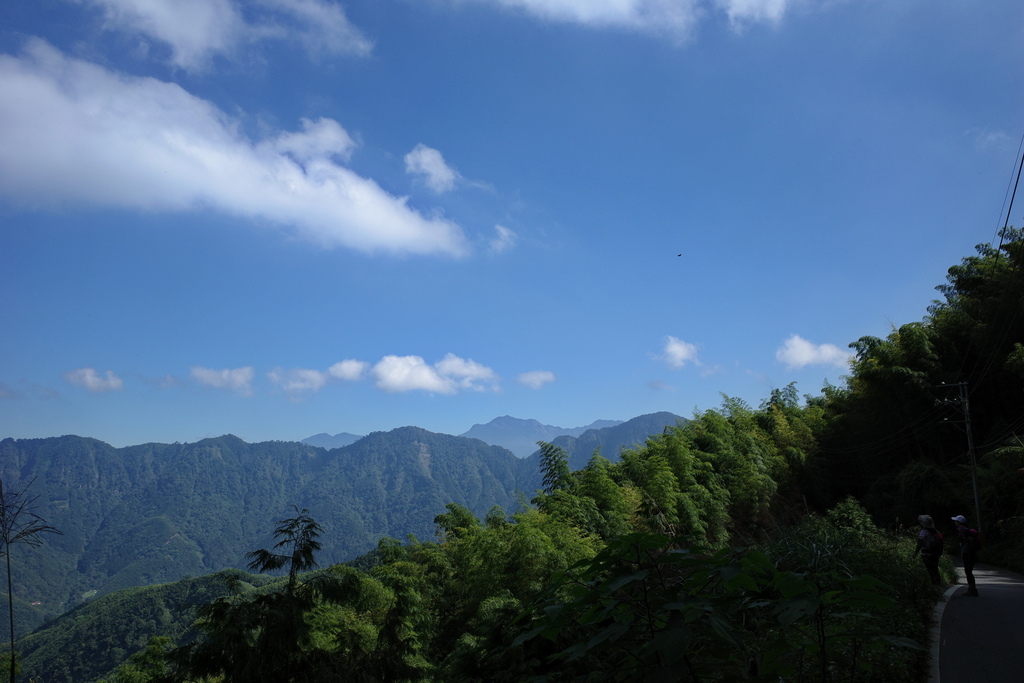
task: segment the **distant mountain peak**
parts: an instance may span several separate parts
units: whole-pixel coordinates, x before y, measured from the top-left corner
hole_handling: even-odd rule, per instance
[[[460,436],[476,438],[489,444],[505,447],[521,458],[527,457],[537,450],[537,441],[550,441],[561,436],[577,436],[591,429],[598,429],[620,425],[622,421],[600,420],[582,427],[568,428],[544,424],[535,419],[523,419],[506,415],[495,418],[486,424],[475,424],[471,429]]]
[[[302,443],[330,450],[340,448],[352,444],[364,437],[362,436],[343,432],[332,435],[324,432],[306,438],[301,440]]]

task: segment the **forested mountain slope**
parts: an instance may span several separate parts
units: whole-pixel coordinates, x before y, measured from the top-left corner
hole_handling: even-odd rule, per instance
[[[432,535],[434,517],[454,500],[483,515],[492,505],[508,505],[514,498],[518,460],[509,451],[471,439],[435,434],[414,427],[374,434],[346,448],[328,451],[292,441],[250,444],[230,435],[191,444],[149,444],[118,449],[96,440],[72,436],[0,442],[0,475],[13,490],[31,484],[30,494],[37,495],[36,512],[64,534],[49,536],[39,549],[19,548],[13,555],[17,616],[21,632],[67,609],[85,597],[122,588],[159,583],[230,567],[244,567],[244,554],[264,541],[269,529],[295,504],[310,508],[330,531],[322,559],[333,562],[350,559],[374,547],[381,536]]]
[[[301,488],[297,497],[323,524],[331,539],[324,547],[322,558],[331,563],[346,561],[371,549],[383,535],[403,539],[410,533],[428,541],[435,535],[434,517],[443,511],[446,503],[455,502],[483,516],[495,504],[506,509],[514,508],[519,485],[519,460],[504,448],[488,445],[479,440],[435,433],[416,427],[404,427],[387,432],[375,432],[348,447],[330,452],[330,460],[318,474]]]
[[[126,656],[145,647],[152,636],[158,634],[175,640],[187,637],[195,617],[194,606],[207,603],[229,593],[228,581],[218,573],[164,584],[126,589],[102,596],[79,606],[19,641],[19,651],[24,670],[43,672],[46,681],[96,681],[122,663]],[[254,589],[271,583],[272,579],[229,570],[231,577],[239,580],[241,589]]]
[[[662,433],[666,428],[684,424],[689,421],[672,413],[664,411],[640,416],[619,424],[598,429],[588,429],[578,436],[562,435],[553,439],[550,443],[559,447],[568,455],[568,464],[571,470],[583,469],[594,454],[599,451],[602,456],[613,462],[619,460],[622,449],[643,445],[650,436]],[[525,484],[530,491],[541,487],[540,462],[540,453],[536,451],[523,461],[524,466],[522,470]]]

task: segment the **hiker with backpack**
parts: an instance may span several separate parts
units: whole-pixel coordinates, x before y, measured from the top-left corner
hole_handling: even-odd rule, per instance
[[[916,556],[919,552],[932,584],[940,585],[941,581],[938,569],[938,563],[943,551],[943,536],[936,528],[931,515],[919,515],[918,519],[921,529],[917,537],[917,544],[912,556]]]
[[[956,523],[964,571],[968,585],[966,595],[975,597],[979,595],[976,586],[973,570],[980,545],[980,532],[967,526],[967,520],[962,514],[951,518]]]

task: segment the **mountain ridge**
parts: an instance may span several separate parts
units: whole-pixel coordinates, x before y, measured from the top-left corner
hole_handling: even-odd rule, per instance
[[[598,420],[584,427],[566,428],[544,424],[534,419],[523,419],[505,415],[494,419],[485,424],[475,424],[460,436],[476,438],[493,445],[503,446],[521,458],[525,458],[537,450],[536,441],[549,442],[560,436],[578,436],[591,429],[611,427],[622,423],[622,421],[610,420]]]
[[[511,513],[541,486],[537,458],[519,458],[508,449],[473,437],[442,434],[411,426],[372,433],[348,445],[330,450],[300,442],[274,441],[249,443],[231,433],[186,444],[149,443],[118,448],[94,438],[73,436],[0,441],[0,474],[7,488],[19,489],[30,484],[29,495],[38,496],[36,512],[64,534],[48,536],[39,548],[19,547],[13,555],[17,620],[22,633],[80,603],[86,595],[98,596],[123,588],[158,584],[229,568],[246,568],[246,552],[271,542],[268,530],[292,513],[292,504],[306,508],[325,528],[322,558],[325,563],[345,562],[374,548],[382,537],[433,539],[435,517],[454,501],[482,518],[496,505]],[[638,441],[631,422],[584,431],[585,443],[598,442],[611,454]],[[662,431],[660,423],[650,433]]]

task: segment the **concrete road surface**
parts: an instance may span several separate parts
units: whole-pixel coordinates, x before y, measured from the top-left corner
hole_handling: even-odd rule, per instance
[[[966,596],[966,585],[962,583],[948,589],[937,608],[930,683],[1024,683],[1024,576],[986,565],[977,565],[974,570],[979,597]],[[964,573],[959,569],[962,582]]]

